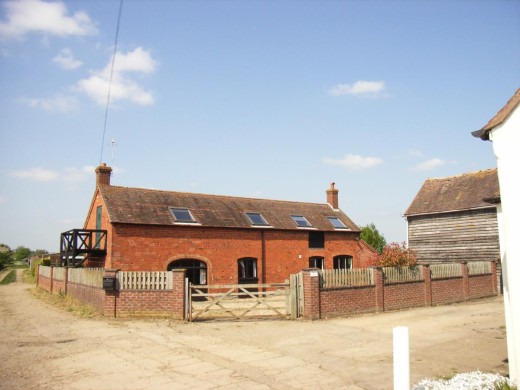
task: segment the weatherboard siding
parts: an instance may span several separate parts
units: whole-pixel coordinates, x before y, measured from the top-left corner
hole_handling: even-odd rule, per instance
[[[408,216],[408,231],[409,247],[417,253],[418,261],[422,263],[475,261],[489,261],[498,259],[500,256],[498,236],[498,226],[495,208],[463,211],[447,213],[416,216]]]

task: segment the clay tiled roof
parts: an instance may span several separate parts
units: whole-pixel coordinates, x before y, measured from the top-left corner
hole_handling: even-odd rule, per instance
[[[496,169],[489,169],[450,177],[431,179],[427,179],[405,213],[404,216],[466,210],[489,207],[496,207],[483,199],[496,199],[499,195],[498,175]]]
[[[497,126],[503,123],[520,103],[520,87],[513,96],[499,112],[480,130],[471,133],[476,137],[479,137],[484,140],[489,140],[489,131],[490,131]]]
[[[327,217],[338,217],[350,230],[359,232],[359,229],[349,217],[339,210],[334,210],[327,204],[308,203],[247,198],[166,191],[133,188],[105,185],[100,185],[99,189],[104,200],[109,218],[111,223],[147,224],[152,225],[176,225],[169,207],[185,208],[189,209],[194,218],[201,226],[235,228],[253,228],[245,212],[252,212],[261,213],[272,229],[282,229],[299,230],[290,215],[302,215],[308,220],[312,227],[322,231],[334,231],[334,227],[328,222]]]

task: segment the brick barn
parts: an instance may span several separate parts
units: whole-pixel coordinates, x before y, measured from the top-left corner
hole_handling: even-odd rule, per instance
[[[128,271],[160,271],[186,267],[188,278],[195,284],[273,283],[282,282],[292,274],[308,267],[314,267],[326,269],[363,268],[375,264],[378,254],[360,238],[360,228],[338,207],[338,192],[333,183],[326,191],[326,203],[308,203],[212,195],[122,187],[110,185],[111,168],[103,164],[96,168],[96,188],[84,226],[85,230],[106,230],[106,249],[101,256],[87,258],[83,266],[97,266]]]

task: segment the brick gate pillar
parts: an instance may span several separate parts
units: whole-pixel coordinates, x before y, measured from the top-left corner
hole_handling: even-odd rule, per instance
[[[375,302],[376,312],[380,312],[384,311],[384,284],[383,271],[382,267],[374,267],[373,270],[373,275],[375,287]]]
[[[317,269],[302,269],[303,280],[304,302],[303,318],[313,320],[321,318],[320,301],[320,277],[319,273]]]
[[[104,290],[104,315],[108,317],[117,317],[117,298],[119,294],[119,286],[117,282],[117,278],[119,270],[105,269],[104,277],[115,278],[116,280],[116,285],[114,290]]]
[[[173,318],[183,320],[185,319],[187,294],[185,281],[186,269],[174,269],[171,271],[173,276],[172,289],[172,307],[173,305],[172,316]]]
[[[492,277],[493,293],[497,295],[499,294],[498,288],[497,277],[497,264],[499,260],[495,261],[492,261],[491,264]]]
[[[468,266],[467,262],[461,262],[463,281],[462,279],[463,285],[463,298],[465,301],[469,299],[469,273]]]
[[[429,264],[426,264],[422,266],[423,270],[424,283],[425,295],[425,305],[431,306],[432,304],[432,291],[431,274]]]

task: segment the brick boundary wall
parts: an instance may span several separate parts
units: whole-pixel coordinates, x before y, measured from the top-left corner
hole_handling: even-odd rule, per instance
[[[313,297],[309,303],[305,300],[303,317],[307,319],[329,318],[366,313],[381,312],[417,307],[442,305],[499,295],[496,276],[496,262],[491,262],[491,273],[478,275],[468,275],[468,269],[467,264],[461,262],[462,276],[437,279],[432,279],[428,265],[423,265],[424,280],[420,281],[384,284],[382,268],[374,268],[374,285],[361,287],[347,287],[326,289],[320,288],[320,283],[313,282],[310,286],[306,285],[310,279],[304,275],[312,270],[303,270],[304,298]],[[312,306],[319,304],[319,308]],[[320,296],[315,298],[316,293]]]
[[[102,314],[106,314],[104,312],[105,290],[98,288],[69,282],[67,286],[67,294],[73,297],[79,301],[83,303],[94,307],[96,311]]]
[[[37,282],[38,287],[39,287],[47,291],[48,292],[52,292],[52,288],[51,287],[52,283],[52,279],[48,278],[44,276],[40,275]]]
[[[359,287],[346,287],[325,289],[321,288],[321,278],[317,269],[303,269],[302,274],[304,299],[302,318],[313,320],[317,319],[387,311],[416,307],[448,304],[499,295],[496,274],[497,270],[496,263],[492,262],[491,273],[469,276],[467,264],[462,263],[462,276],[432,279],[428,265],[423,265],[424,280],[399,283],[384,283],[383,268],[373,268],[374,285]],[[50,268],[50,277],[41,275],[38,268],[37,286],[51,293],[63,292],[86,304],[93,306],[98,312],[110,317],[168,317],[181,320],[185,320],[185,269],[173,270],[173,288],[168,290],[122,290],[117,284],[114,290],[100,288],[69,282],[67,269],[64,280],[53,280],[53,267]],[[117,278],[119,270],[104,270],[104,277]]]
[[[70,282],[68,278],[68,269],[65,269],[65,280],[57,280],[53,278],[53,266],[50,270],[50,278],[42,275],[38,271],[37,286],[51,293],[64,293],[83,303],[94,307],[97,312],[109,317],[169,317],[175,319],[184,320],[185,312],[185,269],[180,269],[173,270],[173,288],[169,290],[121,290],[117,284],[115,290],[106,290],[102,288]],[[105,270],[105,277],[117,278],[118,270]]]

